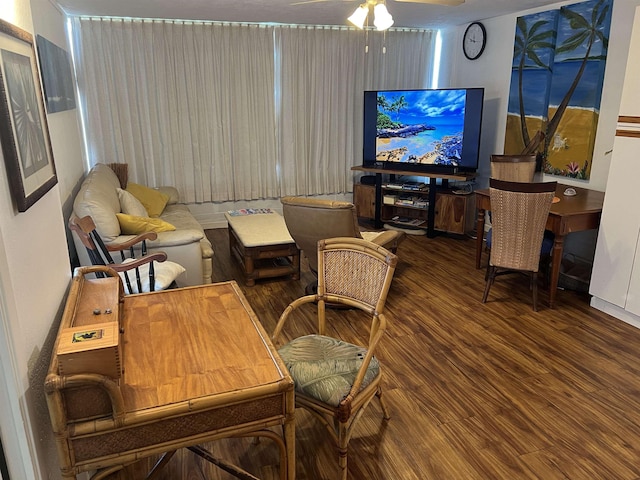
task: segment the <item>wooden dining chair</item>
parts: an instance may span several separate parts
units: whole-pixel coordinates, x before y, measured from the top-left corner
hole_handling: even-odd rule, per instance
[[[387,327],[387,320],[383,312],[398,258],[385,248],[363,239],[341,237],[318,241],[318,293],[301,297],[290,304],[281,315],[272,337],[276,346],[285,325],[296,323],[286,331],[300,331],[311,310],[317,310],[317,325],[312,334],[298,337],[280,348],[279,352],[295,383],[296,405],[309,411],[326,426],[338,448],[341,479],[347,479],[347,449],[354,427],[366,407],[375,396],[379,398],[385,420],[389,418],[388,410],[382,399],[381,381],[382,372],[380,364],[374,353]],[[327,322],[341,322],[347,316],[349,323],[336,330],[329,325],[331,331],[356,331],[369,340],[356,344],[328,335]],[[331,310],[331,317],[326,316],[326,303],[347,305],[351,310]],[[363,317],[369,317],[369,322],[357,323]]]
[[[521,272],[531,275],[531,287],[533,291],[533,310],[537,312],[537,285],[541,248],[547,219],[558,182],[533,183],[507,182],[490,178],[490,194],[493,217],[493,240],[489,262],[489,269],[482,301],[486,303],[490,289],[497,276],[506,273]]]
[[[85,247],[93,265],[102,265],[109,266],[119,274],[123,281],[126,293],[140,293],[166,289],[175,286],[175,281],[185,270],[182,266],[174,262],[168,261],[166,253],[160,252],[148,253],[146,241],[151,241],[157,239],[157,232],[148,232],[134,236],[127,242],[115,244],[105,244],[97,231],[93,220],[89,215],[81,218],[73,216],[69,221],[69,228],[80,240]],[[116,263],[110,252],[120,252],[121,263]],[[101,276],[99,271],[96,276]]]
[[[522,154],[518,155],[491,155],[491,178],[499,180],[514,182],[533,182],[535,178],[537,159],[536,154]],[[541,267],[547,272],[550,263],[554,237],[551,231],[545,231],[544,239],[541,251],[540,260]],[[491,228],[487,233],[485,245],[488,253],[491,249],[493,232]],[[540,138],[544,138],[543,134]],[[489,215],[491,219],[491,213]]]

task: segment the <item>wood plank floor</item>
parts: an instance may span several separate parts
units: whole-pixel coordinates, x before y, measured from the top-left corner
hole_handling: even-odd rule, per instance
[[[539,312],[533,312],[527,278],[512,276],[498,278],[485,305],[481,303],[485,271],[474,269],[474,240],[442,237],[409,236],[397,251],[400,259],[387,304],[390,327],[378,354],[386,376],[383,385],[393,418],[383,422],[379,405],[374,401],[365,413],[350,444],[349,475],[352,480],[495,479],[640,479],[640,331],[590,307],[588,296],[568,291],[558,291],[556,309],[549,310],[547,291],[541,290]],[[206,232],[214,244],[214,281],[237,279],[267,331],[272,331],[278,317],[289,301],[303,294],[304,285],[312,278],[304,261],[302,280],[261,280],[253,287],[245,287],[235,261],[229,257],[227,231],[222,229]],[[297,478],[301,480],[338,479],[336,456],[324,429],[302,410],[297,415]],[[264,480],[278,479],[276,447],[267,440],[255,445],[246,439],[223,440],[206,446],[225,459],[234,461]],[[214,480],[234,478],[185,451],[177,453],[160,477],[164,480]],[[348,312],[330,311],[336,329],[353,338],[359,334]],[[110,477],[115,480],[139,478],[145,465],[137,465]]]

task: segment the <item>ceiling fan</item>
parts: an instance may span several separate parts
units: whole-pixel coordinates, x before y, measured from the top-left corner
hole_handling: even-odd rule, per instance
[[[383,31],[391,27],[394,22],[393,18],[387,9],[385,0],[364,0],[347,20],[353,25],[360,29],[364,28],[365,22],[367,19],[371,10],[374,14],[374,24],[378,31]],[[466,0],[394,0],[397,2],[402,2],[426,4],[433,4],[451,6],[456,6],[464,3]],[[290,4],[295,5],[317,3],[336,0],[303,0]],[[353,1],[351,0],[338,0],[341,1]]]

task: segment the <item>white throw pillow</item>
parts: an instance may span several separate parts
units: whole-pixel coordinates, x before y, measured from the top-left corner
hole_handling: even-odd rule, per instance
[[[155,276],[155,291],[163,290],[169,287],[177,277],[186,271],[184,267],[174,262],[168,261],[162,262],[154,262]],[[128,290],[124,272],[118,272],[123,282],[125,293],[134,293],[139,293],[136,278],[135,268],[128,272],[129,279],[132,291],[130,292]],[[149,263],[139,267],[142,288],[142,292],[150,292],[149,269]],[[126,259],[123,264],[133,261],[132,259]]]
[[[149,217],[147,210],[139,200],[129,192],[120,188],[117,188],[118,197],[120,202],[121,212],[125,214],[130,215],[141,217]]]

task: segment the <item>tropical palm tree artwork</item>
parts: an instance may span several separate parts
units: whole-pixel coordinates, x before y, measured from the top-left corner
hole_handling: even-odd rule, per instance
[[[376,161],[386,162],[432,164],[451,166],[458,166],[461,160],[465,113],[466,89],[426,90],[388,91],[380,91],[377,95],[376,150]]]
[[[544,172],[550,174],[585,179],[589,178],[599,113],[610,26],[612,0],[593,0],[563,7],[559,9],[517,18],[505,144],[505,154],[517,154],[532,146],[532,142],[539,141],[536,150],[541,158]]]

